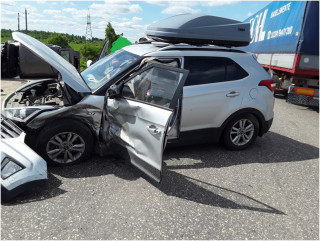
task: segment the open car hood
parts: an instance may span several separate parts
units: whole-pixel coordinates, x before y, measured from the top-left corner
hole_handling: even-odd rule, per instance
[[[75,67],[58,54],[44,44],[37,40],[25,34],[17,32],[12,33],[13,39],[19,42],[26,47],[35,54],[57,70],[61,75],[63,81],[69,86],[77,92],[82,93],[91,93],[91,91]]]

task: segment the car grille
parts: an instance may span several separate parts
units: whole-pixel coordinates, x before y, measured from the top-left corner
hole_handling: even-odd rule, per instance
[[[1,139],[12,138],[18,137],[23,131],[15,124],[10,120],[5,117],[6,116],[1,115]]]

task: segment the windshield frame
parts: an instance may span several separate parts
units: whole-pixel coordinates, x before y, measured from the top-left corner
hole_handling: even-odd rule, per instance
[[[119,77],[120,76],[125,76],[128,71],[128,69],[131,69],[133,65],[134,66],[135,66],[142,61],[140,60],[144,58],[143,57],[136,54],[131,53],[130,51],[126,51],[126,50],[121,49],[119,50],[106,56],[95,63],[80,73],[81,76],[86,84],[90,89],[93,93],[101,92],[100,91],[101,89],[105,89],[105,86],[111,86]],[[93,69],[99,67],[97,66],[105,67],[114,59],[120,55],[118,54],[124,53],[124,52],[135,59],[134,60],[128,64],[124,66],[125,67],[113,75],[109,78],[107,78],[104,76],[101,80],[101,84],[96,87],[93,87],[89,85],[87,78],[87,77],[83,75],[89,70],[89,75],[90,73],[90,69]]]

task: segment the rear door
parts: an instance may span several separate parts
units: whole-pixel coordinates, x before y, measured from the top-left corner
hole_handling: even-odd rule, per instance
[[[229,116],[240,108],[245,91],[250,88],[245,80],[249,74],[243,69],[234,60],[224,57],[215,57],[207,56],[205,57],[185,57],[184,68],[189,69],[190,73],[186,82],[184,89],[180,131],[185,132],[197,130],[203,130],[203,135],[208,135],[212,136],[212,132],[207,129],[214,128],[219,128],[222,124]],[[186,138],[194,138],[194,135],[188,136]]]
[[[109,125],[109,137],[111,141],[123,147],[119,154],[125,159],[129,159],[131,163],[159,183],[161,179],[162,161],[162,156],[166,139],[168,124],[176,107],[179,97],[182,93],[182,88],[188,74],[187,70],[180,69],[157,64],[152,64],[132,76],[123,83],[123,87],[120,94],[117,98],[108,98],[106,111]]]

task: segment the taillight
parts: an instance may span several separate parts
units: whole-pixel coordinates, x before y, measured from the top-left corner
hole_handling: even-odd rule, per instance
[[[276,85],[276,83],[272,80],[262,80],[261,82],[260,80],[259,86],[266,86],[269,90],[270,88],[270,91],[274,92]]]

